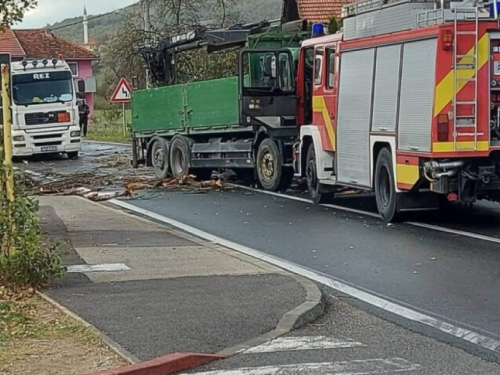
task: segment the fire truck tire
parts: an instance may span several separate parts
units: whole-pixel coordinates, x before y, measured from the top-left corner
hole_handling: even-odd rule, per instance
[[[275,191],[286,190],[291,184],[293,177],[293,170],[289,168],[284,168],[281,163],[281,156],[277,145],[272,139],[266,138],[260,144],[257,153],[256,168],[259,182],[263,189],[270,191]]]
[[[395,188],[395,181],[393,164],[391,152],[387,148],[383,148],[379,154],[376,165],[375,176],[375,191],[377,206],[380,214],[385,221],[390,222],[399,221],[401,218],[401,213],[399,212],[397,194]]]
[[[160,179],[164,179],[167,178],[169,171],[169,148],[167,142],[161,138],[157,138],[154,142],[152,147],[151,154],[151,163],[153,167],[155,175]]]
[[[177,179],[181,179],[185,177],[190,174],[190,166],[191,154],[190,147],[188,139],[183,136],[177,135],[172,140],[170,144],[170,164],[171,170],[173,177]]]
[[[334,196],[334,192],[321,192],[320,187],[320,183],[317,174],[317,164],[314,144],[311,143],[308,150],[306,162],[306,179],[308,191],[311,198],[314,204],[319,204],[332,203]]]

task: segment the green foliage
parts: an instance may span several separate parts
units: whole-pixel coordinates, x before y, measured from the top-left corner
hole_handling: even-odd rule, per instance
[[[32,9],[37,5],[37,0],[0,0],[0,30],[4,29],[8,27],[17,22],[22,21],[24,14],[27,10]]]
[[[335,18],[331,18],[328,24],[328,33],[330,34],[334,34],[338,32],[342,27],[342,20],[338,20]]]
[[[5,184],[1,183],[0,195],[0,285],[12,290],[18,290],[28,288],[38,289],[48,285],[51,281],[64,275],[66,269],[61,266],[61,257],[55,246],[49,247],[44,243],[40,221],[37,213],[39,209],[38,202],[29,196],[24,188],[24,181],[21,175],[16,175],[14,202],[10,201],[7,196]],[[10,167],[2,166],[0,170],[0,181],[6,181]],[[0,161],[3,165],[3,155],[0,153]]]

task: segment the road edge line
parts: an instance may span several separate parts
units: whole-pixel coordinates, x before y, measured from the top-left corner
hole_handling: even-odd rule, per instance
[[[37,295],[61,311],[66,315],[75,320],[98,335],[107,346],[114,352],[130,364],[132,365],[141,362],[138,358],[131,353],[125,349],[119,344],[93,325],[78,315],[62,305],[58,302],[43,292],[37,291]]]
[[[500,341],[491,338],[452,324],[403,305],[396,303],[365,290],[355,287],[335,278],[268,254],[230,241],[183,223],[145,209],[140,208],[119,200],[113,199],[108,202],[133,212],[170,225],[197,236],[272,264],[285,270],[302,276],[380,309],[395,315],[431,328],[483,349],[487,350],[496,356],[500,356]]]

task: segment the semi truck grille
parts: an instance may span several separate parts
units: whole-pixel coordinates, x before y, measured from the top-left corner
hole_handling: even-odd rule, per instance
[[[52,112],[42,113],[44,112],[37,113],[33,113],[25,114],[25,119],[26,125],[40,125],[47,124],[58,123],[58,114],[63,113],[65,113],[65,111],[60,111],[56,112]]]
[[[48,139],[55,138],[61,138],[63,134],[59,133],[60,134],[51,134],[39,135],[33,136],[33,139],[36,140]]]
[[[37,147],[48,146],[57,146],[62,144],[62,141],[54,141],[52,142],[41,142],[35,143],[36,148]]]

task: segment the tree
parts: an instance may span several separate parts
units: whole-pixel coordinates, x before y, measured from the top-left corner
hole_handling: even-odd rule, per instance
[[[27,10],[32,9],[37,5],[37,0],[0,0],[0,30],[3,30],[8,27],[17,22],[22,21],[24,15]]]
[[[145,21],[144,7],[130,7],[124,14],[123,26],[117,34],[102,51],[102,77],[109,88],[100,91],[106,91],[106,97],[110,94],[112,89],[121,77],[131,78],[136,77],[143,87],[145,82],[146,65],[138,51],[141,47],[159,40],[166,36],[175,35],[196,29],[201,26],[211,28],[227,26],[236,23],[239,19],[239,15],[235,10],[236,0],[147,0],[151,15],[149,31],[145,31]],[[176,57],[177,75],[177,83],[223,77],[236,74],[236,52],[208,54],[203,50],[195,50],[180,54]]]
[[[334,16],[333,18],[331,18],[328,24],[328,30],[329,34],[334,34],[341,29],[343,25],[342,20],[338,21],[337,20]]]

